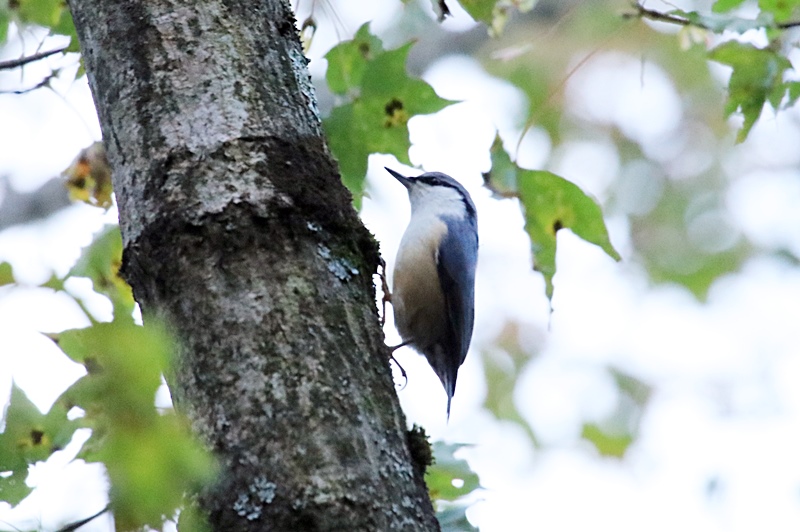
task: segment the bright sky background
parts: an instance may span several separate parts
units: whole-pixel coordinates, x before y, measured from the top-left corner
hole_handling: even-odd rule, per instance
[[[494,200],[482,186],[480,173],[489,169],[488,150],[497,127],[507,142],[518,138],[514,117],[527,111],[525,97],[511,85],[486,75],[474,60],[454,55],[434,63],[423,76],[441,96],[464,102],[410,123],[413,162],[424,169],[443,171],[459,179],[471,193],[479,211],[480,243],[474,349],[461,370],[449,425],[445,421],[445,394],[424,359],[407,349],[397,353],[410,378],[400,397],[410,422],[421,423],[435,439],[475,444],[462,452],[479,474],[484,488],[467,514],[484,532],[604,530],[794,531],[800,529],[800,326],[800,269],[768,255],[749,261],[740,272],[717,280],[703,305],[682,288],[651,285],[641,266],[632,261],[625,216],[607,219],[612,241],[623,257],[621,264],[566,231],[560,232],[553,315],[549,315],[542,277],[531,270],[529,245],[515,200]],[[799,113],[792,111],[764,118],[725,164],[735,179],[725,200],[726,221],[766,249],[785,248],[800,254]],[[0,175],[8,175],[14,188],[31,190],[66,167],[79,150],[100,137],[86,80],[57,84],[58,95],[44,89],[22,96],[0,95]],[[668,77],[656,67],[641,71],[641,59],[612,53],[597,55],[568,82],[566,109],[585,119],[614,124],[653,151],[680,115],[680,98]],[[83,372],[36,332],[85,326],[85,322],[69,299],[39,289],[0,289],[0,398],[6,394],[12,377],[44,409]],[[67,461],[78,446],[33,469],[29,480],[40,488],[14,511],[0,503],[0,524],[48,529],[88,515],[105,505],[101,468]],[[0,232],[0,260],[11,260],[19,278],[33,283],[45,280],[53,269],[63,275],[92,236],[110,217],[78,204],[44,222]],[[522,346],[541,353],[527,365],[515,395],[516,405],[547,447],[535,451],[519,426],[497,420],[480,408],[486,389],[478,351],[489,349],[509,322],[519,323]],[[618,391],[603,368],[611,363],[654,386],[637,441],[622,461],[601,458],[580,437],[582,422],[603,419],[616,408]],[[390,269],[410,212],[404,189],[382,169],[386,166],[415,175],[389,156],[371,156],[367,197],[362,216],[379,241]],[[554,169],[603,201],[620,170],[617,155],[609,145],[586,141],[561,146]],[[390,30],[397,15],[395,2],[337,3],[338,33],[321,23],[310,54],[316,59],[368,19],[377,34]],[[523,141],[520,164],[534,168],[551,156],[549,141],[534,132]],[[110,307],[78,283],[70,289],[89,298],[91,306],[110,318]],[[457,32],[473,26],[469,18],[457,9],[444,27]],[[106,517],[83,528],[84,532],[112,530]],[[396,343],[398,337],[389,318],[386,343]],[[316,76],[324,72],[324,62],[315,59],[310,66]],[[40,76],[32,67],[25,73],[35,82]],[[20,51],[10,46],[5,53],[12,57]]]

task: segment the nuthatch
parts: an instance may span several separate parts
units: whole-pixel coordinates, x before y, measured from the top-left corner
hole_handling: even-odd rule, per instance
[[[474,318],[474,288],[478,246],[477,213],[470,196],[461,184],[445,174],[436,172],[425,173],[417,177],[406,177],[390,169],[385,169],[407,188],[411,207],[411,219],[400,243],[393,276],[393,293],[391,298],[396,326],[404,343],[423,354],[441,381],[447,394],[447,415],[449,419],[451,401],[455,391],[458,369],[464,361],[471,341]]]

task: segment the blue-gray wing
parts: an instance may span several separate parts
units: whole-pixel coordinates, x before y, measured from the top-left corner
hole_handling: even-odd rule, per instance
[[[448,322],[447,326],[449,338],[445,347],[453,374],[449,376],[454,389],[457,369],[464,362],[472,337],[474,318],[474,289],[478,247],[477,227],[474,220],[465,219],[461,220],[447,219],[448,231],[440,246],[437,267],[442,290],[444,294]]]

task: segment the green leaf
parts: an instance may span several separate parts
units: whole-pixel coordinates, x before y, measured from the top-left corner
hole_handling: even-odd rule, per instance
[[[196,501],[186,497],[177,522],[177,529],[195,532],[212,532],[205,513],[200,508]]]
[[[628,396],[638,407],[644,407],[649,401],[652,395],[652,387],[634,376],[627,373],[617,368],[610,367],[609,371],[614,379],[617,387],[620,391]]]
[[[161,528],[165,516],[171,516],[182,503],[185,490],[196,491],[205,483],[213,478],[214,470],[211,458],[195,441],[188,437],[188,429],[174,413],[154,417],[152,425],[141,427],[133,425],[121,426],[110,432],[95,458],[105,464],[111,485],[110,496],[118,529],[140,529],[144,525]]]
[[[0,499],[16,506],[30,491],[25,482],[28,466],[36,462],[46,460],[52,453],[61,449],[68,443],[79,424],[67,418],[67,408],[60,402],[55,403],[47,414],[42,414],[39,410],[27,397],[21,389],[14,384],[11,393],[10,401],[4,416],[4,430],[0,437],[0,471],[12,471],[11,476],[0,479]]]
[[[101,323],[85,329],[66,331],[59,335],[59,345],[72,359],[84,364],[88,373],[65,392],[62,399],[67,403],[79,406],[85,411],[84,423],[93,429],[91,437],[80,454],[85,460],[103,462],[111,484],[110,497],[118,527],[122,529],[137,529],[145,525],[159,529],[166,515],[171,517],[181,504],[185,492],[195,492],[216,473],[212,459],[192,437],[186,422],[174,413],[160,414],[154,404],[156,392],[161,383],[161,374],[167,370],[174,345],[164,329],[148,320],[146,327],[135,326],[131,321],[116,320],[110,323]]]
[[[460,3],[465,10],[474,20],[483,22],[489,27],[489,31],[492,36],[499,36],[503,31],[514,9],[523,13],[531,10],[535,6],[536,0],[461,0]]]
[[[476,532],[479,530],[469,522],[466,516],[467,505],[461,504],[443,504],[437,511],[436,515],[440,525],[441,532]]]
[[[333,108],[330,114],[323,122],[330,149],[338,161],[341,177],[344,185],[349,189],[353,196],[354,203],[359,208],[364,191],[364,184],[368,163],[368,157],[371,151],[364,141],[370,128],[360,118],[364,113],[361,107],[355,104],[349,104]],[[406,142],[409,147],[410,142]]]
[[[52,273],[51,278],[39,286],[45,288],[49,288],[55,291],[60,291],[64,290],[64,278],[60,278],[56,275]]]
[[[769,13],[773,15],[776,22],[785,22],[790,20],[797,10],[798,6],[800,6],[800,1],[796,0],[759,0],[759,6],[762,12]]]
[[[615,410],[609,414],[605,420],[599,424],[590,422],[583,425],[581,437],[592,444],[601,455],[616,458],[622,458],[638,435],[643,412],[652,394],[652,388],[641,380],[614,367],[605,368],[614,379],[619,393]]]
[[[535,447],[539,445],[538,438],[531,427],[519,412],[514,401],[513,392],[522,373],[522,368],[530,361],[530,354],[520,345],[518,323],[508,323],[494,343],[498,349],[481,351],[482,359],[487,387],[484,403],[484,407],[488,410],[498,419],[510,421],[516,424],[525,431]]]
[[[7,7],[3,5],[4,6],[0,6],[0,45],[4,44],[7,40],[9,24],[10,24],[10,15]]]
[[[15,281],[13,274],[13,270],[11,264],[7,262],[2,262],[0,265],[0,286],[2,286],[14,283]]]
[[[716,13],[721,13],[726,12],[738,7],[743,4],[745,0],[717,0],[712,7],[712,11]]]
[[[466,460],[455,458],[454,453],[466,445],[459,444],[446,444],[442,442],[437,442],[433,444],[435,463],[427,469],[425,479],[432,499],[442,499],[451,501],[470,493],[480,486],[477,474],[471,470]],[[461,486],[456,488],[454,481]]]
[[[643,412],[652,394],[652,387],[632,375],[613,367],[605,368],[613,378],[619,392],[616,408],[600,424],[588,422],[583,425],[581,438],[592,444],[601,455],[616,458],[622,458],[638,435]]]
[[[642,250],[648,254],[646,266],[651,279],[657,283],[676,283],[686,288],[700,301],[705,301],[712,284],[722,276],[739,271],[752,251],[746,244],[737,246],[732,249],[714,255],[699,253],[691,249],[685,244],[681,244],[676,248],[672,258],[665,258],[669,251],[663,249],[653,249],[658,243],[644,244],[650,248]],[[684,264],[674,264],[679,261]]]
[[[383,113],[384,124],[404,125],[411,116],[419,114],[429,114],[434,113],[455,102],[440,98],[429,84],[419,79],[409,77],[404,67],[413,42],[399,48],[383,53],[370,62],[365,70],[361,97],[365,100],[376,100]]]
[[[583,425],[581,437],[593,444],[601,455],[617,458],[622,458],[633,440],[632,434],[616,434],[603,431],[598,425],[591,423],[587,423]]]
[[[135,304],[130,286],[120,277],[119,272],[122,262],[122,242],[119,227],[115,225],[108,225],[95,236],[93,243],[84,249],[81,256],[68,275],[76,277],[88,277],[92,282],[94,290],[99,293],[108,296],[114,306],[115,314],[130,316]]]
[[[559,229],[568,228],[581,238],[600,247],[612,258],[620,261],[620,257],[611,244],[599,205],[574,184],[550,172],[525,170],[515,165],[502,147],[502,141],[497,136],[491,149],[492,169],[483,176],[485,185],[496,194],[503,196],[515,196],[519,198],[524,209],[526,223],[525,228],[531,239],[535,269],[544,275],[548,300],[553,298],[553,278],[556,272],[556,234]]]
[[[440,98],[428,84],[421,80],[409,77],[405,69],[405,64],[411,44],[386,52],[382,51],[380,41],[367,33],[366,26],[362,26],[356,40],[363,44],[368,42],[369,53],[358,58],[349,43],[343,43],[338,46],[342,51],[334,55],[338,62],[329,61],[329,70],[334,69],[333,82],[336,89],[355,94],[352,102],[336,107],[323,122],[330,148],[338,161],[343,181],[353,195],[355,205],[359,206],[363,194],[368,156],[373,153],[383,153],[392,154],[402,163],[410,165],[408,153],[410,146],[407,123],[413,115],[435,113],[453,102]]]
[[[620,256],[611,244],[599,205],[578,187],[565,179],[547,171],[519,170],[518,177],[520,199],[525,209],[525,228],[531,238],[534,260],[534,268],[545,276],[547,298],[552,300],[553,290],[553,278],[556,272],[556,234],[560,229],[569,228],[579,237],[602,248],[608,255],[616,260],[620,260]]]
[[[696,180],[665,181],[658,203],[645,217],[631,217],[631,232],[634,247],[645,266],[652,282],[677,284],[686,288],[700,301],[706,298],[710,287],[719,277],[738,271],[753,252],[752,245],[745,240],[732,237],[729,244],[721,247],[712,244],[711,248],[704,247],[699,239],[690,237],[690,226],[705,213],[722,212],[726,210],[724,194],[712,191],[715,184],[706,182],[699,176]],[[719,222],[701,222],[713,242],[715,237],[728,239],[731,231],[735,231],[717,217],[711,217]]]
[[[364,72],[369,61],[384,51],[380,40],[369,32],[369,21],[360,27],[352,40],[343,42],[331,49],[325,56],[328,63],[326,78],[330,90],[339,94],[344,94],[361,86]]]
[[[515,356],[504,351],[492,351],[483,353],[483,363],[487,386],[487,390],[484,405],[496,418],[511,421],[517,424],[525,430],[533,443],[538,445],[538,441],[531,428],[516,408],[513,397],[513,393],[519,378],[521,368],[527,360],[527,357]]]
[[[490,153],[492,164],[491,171],[483,174],[484,184],[496,197],[516,197],[518,193],[517,173],[519,169],[514,163],[504,148],[502,140],[497,134],[490,149]]]
[[[750,44],[741,43],[736,41],[727,41],[709,52],[710,59],[729,66],[733,68],[728,87],[728,99],[724,109],[727,117],[736,112],[741,112],[744,118],[744,125],[737,135],[737,142],[743,142],[760,115],[766,102],[770,102],[777,110],[790,88],[783,80],[784,72],[792,68],[789,60],[770,49],[759,49]]]
[[[12,507],[15,506],[31,493],[32,489],[26,483],[27,473],[27,469],[20,471],[14,471],[10,476],[4,477],[0,477],[0,501],[10,504]]]
[[[74,384],[65,394],[74,399],[74,403],[88,412],[95,406],[102,406],[103,411],[116,419],[123,413],[128,420],[141,419],[156,415],[153,405],[156,391],[161,383],[161,375],[168,367],[173,347],[166,332],[155,326],[141,327],[127,321],[118,320],[110,323],[99,323],[87,328],[63,331],[58,337],[58,345],[72,360],[85,366],[88,374]]]
[[[45,27],[50,28],[58,24],[66,5],[62,0],[19,0],[18,14],[21,21],[37,24]]]
[[[474,20],[479,21],[491,26],[493,21],[493,13],[498,0],[486,1],[488,0],[461,0],[459,2],[464,9]]]
[[[786,106],[790,107],[794,105],[800,97],[800,82],[795,81],[791,81],[786,84],[788,88],[788,94],[789,98]]]
[[[63,9],[58,23],[52,27],[52,31],[57,34],[64,35],[70,37],[70,43],[64,52],[74,52],[76,53],[80,51],[79,43],[71,12],[67,9]],[[76,73],[76,79],[78,77]]]

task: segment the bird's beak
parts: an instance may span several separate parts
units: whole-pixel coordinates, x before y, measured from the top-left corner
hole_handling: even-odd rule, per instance
[[[387,167],[384,168],[402,184],[408,189],[411,184],[411,179],[402,175],[395,171]]]

